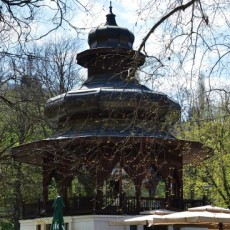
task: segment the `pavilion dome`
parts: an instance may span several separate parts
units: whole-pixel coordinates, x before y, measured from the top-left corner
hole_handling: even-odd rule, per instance
[[[55,137],[74,136],[79,136],[86,135],[97,136],[100,132],[107,136],[128,136],[132,135],[141,136],[154,136],[173,137],[168,131],[173,124],[179,120],[181,111],[180,105],[176,102],[170,99],[167,95],[156,92],[139,83],[132,71],[145,63],[145,55],[140,52],[133,50],[134,35],[127,29],[118,26],[115,20],[115,16],[112,12],[112,6],[110,6],[110,13],[106,15],[107,20],[104,26],[100,26],[90,32],[88,38],[90,49],[77,54],[77,63],[88,70],[88,78],[80,87],[76,87],[66,93],[50,99],[46,104],[45,113],[46,117],[49,121],[51,126],[56,129]],[[131,78],[130,73],[134,75]]]
[[[89,34],[88,39],[88,43],[91,49],[104,47],[102,48],[121,48],[130,49],[132,50],[134,39],[135,38],[133,33],[131,32],[126,28],[121,27],[117,25],[115,18],[116,17],[113,13],[112,11],[112,7],[110,5],[110,13],[106,15],[106,23],[103,25],[99,26],[91,31]]]

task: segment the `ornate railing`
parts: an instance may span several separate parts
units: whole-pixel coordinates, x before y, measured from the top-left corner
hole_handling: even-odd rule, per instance
[[[105,197],[95,200],[95,197],[78,197],[68,198],[65,202],[65,208],[63,209],[64,215],[73,215],[96,214],[137,214],[141,211],[160,209],[185,210],[190,207],[194,207],[201,206],[206,204],[205,200],[189,200],[177,199],[171,200],[170,205],[165,198],[148,198],[142,197],[139,203],[135,197]],[[51,200],[45,203],[40,200],[36,202],[32,203],[24,203],[22,210],[22,219],[52,216],[53,212],[52,206],[54,201]]]

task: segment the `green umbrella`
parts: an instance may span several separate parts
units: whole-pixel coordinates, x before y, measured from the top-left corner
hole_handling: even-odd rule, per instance
[[[56,196],[58,197],[55,200],[54,205],[53,203],[54,213],[52,223],[50,230],[65,230],[64,220],[63,217],[62,210],[64,206],[64,204],[61,197],[60,196]]]

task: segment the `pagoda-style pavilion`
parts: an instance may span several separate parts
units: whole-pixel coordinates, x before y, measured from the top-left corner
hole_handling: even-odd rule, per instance
[[[210,156],[212,151],[200,143],[176,139],[169,131],[180,118],[181,109],[179,104],[169,98],[164,94],[155,92],[140,83],[136,77],[136,70],[145,63],[145,55],[133,50],[134,35],[128,29],[118,26],[110,6],[110,13],[106,15],[107,19],[105,24],[94,29],[89,34],[88,41],[90,48],[77,55],[77,63],[88,70],[88,78],[80,88],[76,88],[48,100],[45,109],[45,114],[51,126],[55,130],[54,135],[47,139],[36,141],[12,148],[13,157],[18,161],[42,167],[43,171],[43,199],[33,204],[24,204],[23,213],[23,218],[51,215],[52,211],[49,193],[49,186],[52,180],[56,181],[58,191],[63,198],[66,206],[63,212],[67,215],[93,214],[137,214],[142,211],[159,208],[179,210],[185,209],[185,206],[201,205],[203,201],[183,201],[183,191],[182,172],[183,164],[200,161]]]

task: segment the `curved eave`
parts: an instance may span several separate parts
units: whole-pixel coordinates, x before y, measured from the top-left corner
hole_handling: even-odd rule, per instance
[[[126,49],[120,48],[112,48],[114,49],[108,48],[96,48],[92,49],[89,49],[77,54],[77,63],[83,67],[87,68],[89,63],[91,63],[93,59],[94,60],[95,60],[100,56],[106,55],[108,58],[108,55],[113,56],[118,54],[120,59],[122,57],[125,58],[126,62],[128,61],[127,57],[129,57],[130,61],[135,63],[138,66],[140,66],[144,64],[145,60],[145,55],[141,53],[137,53],[137,51],[133,50]]]
[[[98,114],[101,110],[103,115],[107,110],[111,114],[110,112],[124,114],[120,112],[125,110],[127,114],[133,114],[133,111],[135,111],[143,116],[147,115],[148,119],[153,119],[156,121],[162,119],[166,120],[166,119],[171,117],[171,120],[176,121],[179,119],[181,111],[180,105],[163,94],[157,93],[150,90],[130,89],[97,88],[82,90],[74,90],[70,91],[65,94],[50,99],[47,103],[45,109],[45,114],[48,119],[56,125],[59,121],[63,121],[67,120],[72,116],[78,114],[79,117],[84,113],[83,117],[86,117],[90,114]],[[165,113],[165,116],[161,115]]]
[[[15,147],[11,149],[11,153],[14,159],[20,162],[41,166],[43,163],[43,158],[47,157],[47,153],[54,153],[63,149],[63,150],[69,146],[74,144],[76,146],[82,144],[87,144],[89,145],[93,143],[102,144],[108,145],[108,143],[113,144],[127,142],[128,137],[128,144],[136,144],[140,143],[149,144],[158,144],[180,153],[179,157],[181,155],[184,164],[192,164],[200,162],[212,156],[214,151],[209,147],[205,146],[199,142],[182,140],[175,139],[171,138],[153,137],[141,137],[133,136],[129,137],[115,136],[101,136],[82,136],[74,137],[46,139],[25,144]]]

